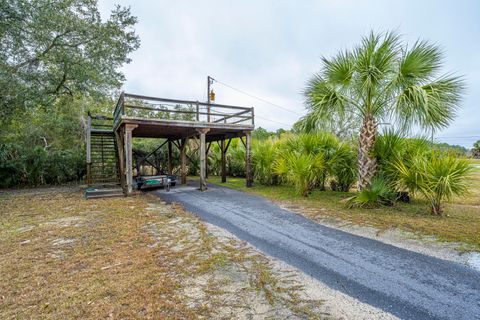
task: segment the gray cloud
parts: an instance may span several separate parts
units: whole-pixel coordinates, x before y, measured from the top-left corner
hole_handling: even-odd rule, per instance
[[[288,107],[300,114],[304,113],[302,91],[306,81],[318,69],[321,55],[330,56],[340,49],[353,46],[372,29],[382,31],[396,29],[410,42],[423,38],[441,45],[446,54],[445,69],[465,76],[469,88],[456,121],[448,128],[436,134],[437,140],[469,146],[480,137],[478,106],[480,102],[480,43],[478,39],[480,32],[480,3],[471,1],[260,1],[161,1],[104,0],[99,2],[102,14],[106,16],[115,3],[131,7],[133,14],[139,17],[138,31],[142,41],[142,47],[132,55],[132,63],[124,68],[126,78],[125,91],[157,96],[198,100],[206,100],[206,76],[210,75],[224,82],[283,106]],[[271,130],[287,126],[276,123],[293,124],[298,116],[216,84],[215,89],[219,103],[254,106],[258,117],[256,124]]]

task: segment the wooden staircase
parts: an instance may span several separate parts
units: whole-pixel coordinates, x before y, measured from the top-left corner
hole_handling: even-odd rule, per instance
[[[100,125],[99,128],[93,128],[89,124],[89,134],[86,135],[89,140],[90,150],[90,156],[86,159],[90,158],[90,163],[87,163],[87,180],[88,187],[85,192],[86,199],[105,197],[111,197],[124,196],[123,189],[121,188],[119,171],[118,156],[118,151],[113,130],[106,125]],[[88,122],[91,124],[91,118]],[[100,118],[104,120],[107,118]]]

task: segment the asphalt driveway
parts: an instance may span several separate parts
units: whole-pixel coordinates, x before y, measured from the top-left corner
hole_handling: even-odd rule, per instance
[[[171,192],[153,191],[166,201],[179,203],[205,221],[223,228],[268,254],[298,268],[333,288],[404,319],[480,319],[480,272],[458,264],[424,255],[320,225],[295,213],[283,209],[264,198],[224,187],[210,185],[207,192],[196,191],[197,183],[190,182],[189,186],[172,188]]]

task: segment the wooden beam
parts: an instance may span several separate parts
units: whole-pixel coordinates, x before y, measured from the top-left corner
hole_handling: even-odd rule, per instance
[[[252,175],[251,162],[251,132],[247,131],[245,136],[245,140],[246,154],[245,152],[246,160],[246,164],[245,168],[246,174],[246,187],[252,187],[253,179]]]
[[[91,174],[91,136],[92,122],[92,118],[90,114],[88,114],[87,122],[86,143],[86,154],[87,174],[87,185],[91,185],[92,181]]]
[[[243,122],[247,120],[251,120],[254,118],[252,117],[246,117],[244,118],[230,123],[233,124],[238,124]]]
[[[125,127],[125,136],[124,140],[125,152],[125,157],[126,161],[125,162],[126,184],[127,194],[131,194],[133,190],[133,170],[132,165],[133,167],[132,144],[132,132],[138,125],[131,125],[127,124]]]
[[[224,116],[223,118],[214,121],[212,121],[216,123],[224,121],[223,122],[225,123],[226,120],[231,118],[238,117],[246,113],[250,113],[252,111],[250,110],[246,110],[233,114]],[[250,118],[250,116],[243,116],[239,118],[243,118],[245,121],[248,118]]]
[[[172,143],[176,146],[179,151],[181,147],[180,148],[180,143],[175,140],[172,140]]]
[[[232,138],[230,138],[225,148],[225,152],[227,152],[229,147],[232,140]]]
[[[137,162],[137,174],[139,171],[138,167],[143,165],[144,163],[148,163],[149,165],[153,167],[158,171],[159,173],[161,168],[157,166],[157,165],[153,163],[148,159],[153,153],[151,153],[144,157],[133,150],[132,151],[134,156],[136,156]]]
[[[144,158],[148,158],[149,157],[155,153],[161,148],[169,141],[167,140],[165,141],[158,147],[153,151],[146,155]]]
[[[207,189],[206,176],[206,158],[205,137],[205,133],[200,133],[200,190],[203,191]]]
[[[221,182],[224,183],[226,182],[226,154],[225,141],[223,138],[220,143],[221,157]]]
[[[172,175],[173,169],[173,163],[172,159],[173,155],[172,150],[172,141],[170,140],[168,140],[168,174],[171,175]]]
[[[206,173],[206,142],[205,137],[209,130],[210,129],[196,129],[199,133],[200,137],[200,147],[199,151],[200,165],[200,190],[204,192],[207,188]]]
[[[207,155],[209,153],[211,145],[212,142],[208,142],[207,148],[206,151]]]
[[[157,166],[157,165],[149,161],[148,158],[143,158],[142,157],[141,162],[145,162],[149,164],[157,170],[157,172],[160,172],[160,168],[158,167]]]
[[[240,137],[240,139],[245,148],[247,148],[246,142],[243,140],[243,137]]]
[[[142,163],[144,159],[142,159],[142,157],[137,154],[132,150],[133,152],[132,160],[134,155],[136,160],[137,161],[135,161],[137,177],[140,176],[140,168]]]
[[[118,164],[119,168],[120,180],[121,186],[125,195],[127,194],[125,175],[125,161],[124,140],[124,125],[117,130],[115,132],[115,136],[117,148],[119,162]]]
[[[206,168],[205,173],[205,177],[208,178],[209,171],[208,162],[209,153],[211,145],[212,142],[208,142],[206,150],[206,154],[205,155],[206,159],[205,168]]]
[[[190,157],[186,152],[186,156],[189,161],[191,161],[191,155],[196,154],[194,153],[198,152],[199,148],[197,148],[192,150],[191,149],[191,153]]]
[[[186,169],[186,149],[187,141],[189,141],[185,138],[183,139],[181,139],[180,147],[180,151],[181,169],[181,184],[184,185],[186,184],[186,178],[187,174]]]
[[[197,136],[193,136],[192,138],[195,143],[197,147],[197,149],[200,148],[200,144],[197,138]]]
[[[165,132],[166,129],[175,127],[183,130],[194,129],[192,130],[203,128],[226,130],[239,133],[245,131],[254,129],[254,126],[247,124],[216,123],[212,122],[209,123],[186,120],[163,119],[157,118],[146,118],[131,116],[123,116],[122,119],[122,123],[127,124],[137,124],[143,126],[147,125],[152,126],[156,126]]]

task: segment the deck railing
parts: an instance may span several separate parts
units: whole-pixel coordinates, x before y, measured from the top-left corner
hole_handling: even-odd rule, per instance
[[[147,119],[176,120],[191,121],[213,123],[236,124],[249,124],[254,125],[254,108],[217,104],[212,104],[196,101],[169,99],[143,96],[125,93],[121,93],[113,114],[114,122],[114,127],[118,124],[122,115]]]

